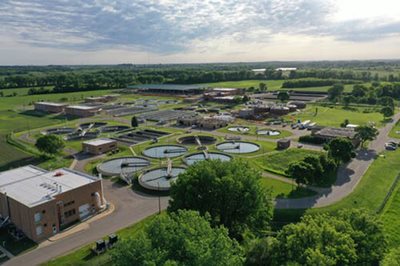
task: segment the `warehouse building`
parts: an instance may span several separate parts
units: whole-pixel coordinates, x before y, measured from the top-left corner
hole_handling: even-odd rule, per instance
[[[74,106],[69,106],[65,108],[65,111],[66,115],[80,117],[88,117],[93,116],[100,112],[101,108],[97,106],[88,106],[80,105],[76,105]]]
[[[81,221],[93,215],[104,208],[106,204],[103,194],[101,178],[95,177],[69,169],[64,168],[49,172],[34,166],[25,166],[0,173],[0,215],[3,220],[8,220],[29,238],[36,242],[42,241],[56,234],[61,230],[78,221]]]
[[[327,141],[329,141],[336,138],[347,138],[352,141],[352,142],[354,146],[358,146],[360,142],[360,140],[356,137],[357,135],[356,131],[352,128],[340,128],[327,127],[320,129],[312,133],[312,135],[318,137]]]
[[[67,104],[63,103],[45,102],[35,102],[34,105],[34,110],[37,111],[49,113],[60,113],[64,112],[65,108],[66,108]]]
[[[97,155],[105,153],[116,150],[117,148],[117,141],[112,139],[104,138],[101,138],[92,140],[82,142],[82,149],[84,152],[92,154]]]

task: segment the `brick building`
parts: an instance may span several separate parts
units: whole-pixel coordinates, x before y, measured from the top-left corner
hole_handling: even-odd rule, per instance
[[[110,139],[106,138],[100,138],[98,139],[90,140],[83,142],[82,143],[82,149],[84,152],[93,154],[97,155],[109,152],[114,150],[117,149],[117,141],[115,140]]]
[[[69,169],[59,169],[51,172],[32,166],[25,166],[0,173],[0,214],[3,219],[7,219],[26,235],[29,238],[36,242],[42,241],[56,234],[61,230],[76,222],[84,219],[93,215],[105,207],[105,199],[103,198],[102,183],[100,178],[95,177]]]
[[[76,105],[72,106],[69,106],[65,108],[65,111],[66,115],[80,117],[88,117],[93,116],[100,112],[101,107],[95,106]]]
[[[63,103],[45,102],[35,102],[34,105],[34,110],[37,111],[45,112],[50,113],[59,113],[64,112],[65,108],[66,108],[67,104]]]

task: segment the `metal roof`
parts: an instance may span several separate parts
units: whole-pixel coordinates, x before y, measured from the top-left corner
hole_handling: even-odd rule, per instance
[[[83,142],[83,143],[87,145],[98,146],[114,142],[116,142],[116,140],[114,140],[106,138],[100,138],[98,139],[90,140]]]

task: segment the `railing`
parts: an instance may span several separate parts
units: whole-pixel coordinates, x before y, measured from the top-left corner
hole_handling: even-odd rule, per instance
[[[384,199],[378,208],[377,207],[376,213],[379,214],[382,212],[386,205],[389,199],[393,193],[393,192],[397,185],[400,179],[400,173],[395,179],[392,184]]]

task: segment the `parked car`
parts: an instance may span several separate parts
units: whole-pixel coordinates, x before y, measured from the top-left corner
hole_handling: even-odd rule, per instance
[[[389,143],[385,143],[385,149],[388,150],[396,150],[397,148],[398,147]]]

